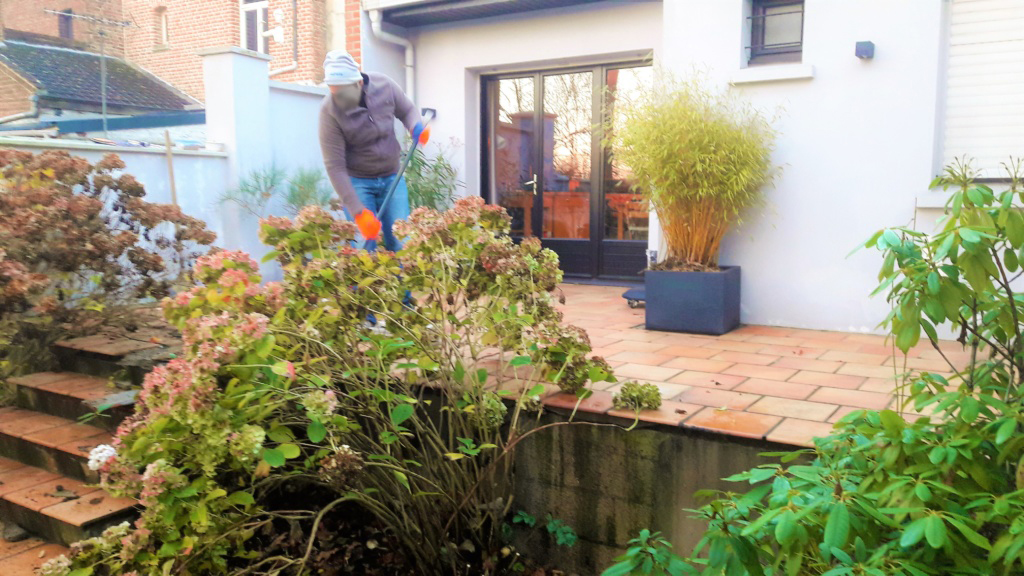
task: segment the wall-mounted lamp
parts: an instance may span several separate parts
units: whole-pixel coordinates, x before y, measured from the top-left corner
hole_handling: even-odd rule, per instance
[[[869,41],[856,42],[855,54],[858,59],[874,59],[875,47],[873,42]]]

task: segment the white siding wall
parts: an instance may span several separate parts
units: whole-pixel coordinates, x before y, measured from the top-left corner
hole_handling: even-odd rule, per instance
[[[985,176],[997,177],[1005,174],[998,165],[1010,156],[1024,157],[1024,0],[954,0],[951,6],[949,52],[943,156],[945,163],[966,154],[976,159],[975,165]]]

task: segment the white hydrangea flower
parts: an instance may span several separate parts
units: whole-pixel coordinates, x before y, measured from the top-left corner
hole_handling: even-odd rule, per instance
[[[97,446],[90,451],[88,463],[89,470],[98,471],[104,464],[117,455],[116,449],[109,445],[103,444]]]

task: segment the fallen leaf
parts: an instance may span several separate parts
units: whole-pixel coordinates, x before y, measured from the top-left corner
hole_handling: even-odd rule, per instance
[[[102,497],[98,497],[90,500],[89,503],[91,505],[98,505],[103,502],[104,498]]]
[[[44,558],[46,554],[46,552],[45,550],[41,550],[38,555],[38,558]]]
[[[676,409],[675,411],[677,414],[684,415],[688,413],[688,411],[684,409]]]

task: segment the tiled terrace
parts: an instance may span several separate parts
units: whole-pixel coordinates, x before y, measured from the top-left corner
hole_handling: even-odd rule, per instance
[[[588,331],[596,354],[609,360],[620,380],[650,381],[661,389],[665,402],[659,411],[640,414],[642,420],[794,445],[810,446],[813,437],[827,435],[837,420],[856,409],[897,409],[895,374],[910,370],[929,370],[949,375],[950,367],[932,347],[921,345],[906,357],[892,347],[883,336],[756,326],[744,326],[722,337],[688,335],[644,330],[644,309],[630,309],[621,295],[624,288],[565,284],[565,320]],[[608,412],[618,383],[596,393],[579,405],[582,412]],[[959,366],[968,359],[957,342],[942,342],[943,353]],[[573,396],[561,395],[546,399],[547,405],[570,407],[576,402]],[[619,414],[613,410],[609,413],[634,419],[633,413]],[[904,411],[907,418],[916,418],[916,413]]]

